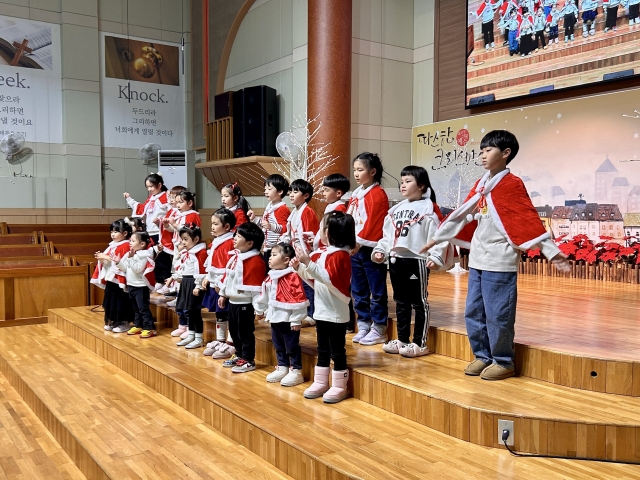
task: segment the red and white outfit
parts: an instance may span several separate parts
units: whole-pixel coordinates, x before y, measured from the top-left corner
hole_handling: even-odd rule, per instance
[[[389,204],[387,195],[383,188],[377,183],[375,183],[365,189],[361,185],[353,192],[347,209],[347,213],[353,216],[355,222],[356,236],[357,243],[363,246],[371,247],[375,247],[382,236],[382,231],[385,217],[389,208]]]
[[[347,206],[345,201],[339,200],[327,205],[325,208],[324,214],[330,213],[334,211],[347,212]],[[315,236],[313,246],[313,250],[316,250],[322,247],[325,247],[320,238],[320,234],[323,229],[323,223],[321,219],[318,232]]]
[[[231,231],[218,237],[214,238],[211,244],[205,264],[205,268],[207,272],[207,278],[211,286],[211,288],[220,287],[220,281],[224,275],[230,256],[230,252],[233,251],[233,239],[234,235]]]
[[[188,250],[182,250],[179,255],[180,261],[175,273],[171,277],[177,279],[187,276],[193,276],[196,281],[196,285],[200,285],[202,280],[206,275],[205,264],[207,260],[207,251],[205,243],[200,243]]]
[[[178,215],[179,211],[174,208],[169,208],[165,215],[159,223],[159,229],[160,233],[159,242],[163,247],[163,251],[165,251],[169,254],[173,256],[174,254],[174,244],[173,239],[174,233],[166,228],[165,227],[162,221],[163,220],[166,219],[170,220],[174,218]]]
[[[233,250],[229,252],[229,260],[226,266],[224,275],[220,281],[220,289],[219,296],[228,298],[230,303],[235,304],[251,304],[254,297],[260,293],[262,287],[262,283],[266,275],[266,266],[263,259],[258,250],[253,249],[243,253],[238,250]]]
[[[153,260],[153,251],[149,249],[137,251],[132,258],[128,255],[123,257],[117,265],[119,269],[125,272],[127,287],[146,287],[153,291],[155,284],[155,277],[154,272],[155,264]]]
[[[189,210],[181,213],[179,210],[175,216],[175,219],[177,226],[173,227],[173,242],[176,247],[181,241],[179,233],[180,229],[186,225],[194,225],[200,227],[201,225],[201,220],[200,216],[198,212],[194,210]]]
[[[92,284],[104,289],[107,282],[112,282],[118,285],[126,292],[126,277],[123,271],[117,268],[117,264],[130,252],[130,241],[127,239],[118,242],[112,241],[103,253],[113,258],[113,261],[98,261],[90,282]]]
[[[126,202],[133,211],[132,214],[133,217],[146,217],[147,230],[150,236],[160,235],[160,228],[153,222],[158,218],[162,218],[170,207],[166,190],[155,195],[150,195],[144,203],[139,203],[130,197],[126,198]]]
[[[319,228],[319,221],[314,211],[305,202],[300,206],[293,209],[288,218],[286,233],[283,234],[280,241],[293,244],[297,242],[306,252],[312,250],[314,240]]]
[[[313,282],[315,294],[314,300],[315,304],[314,319],[318,321],[323,321],[337,323],[347,323],[349,319],[350,287],[351,278],[349,274],[351,263],[349,249],[330,246],[313,252],[310,256],[311,260],[308,266],[301,264],[298,269],[298,274],[305,280]]]
[[[282,233],[286,231],[287,223],[290,213],[289,209],[284,202],[281,201],[275,204],[269,202],[265,208],[262,219],[270,223],[270,229],[263,229],[265,236],[264,250],[267,251],[273,248],[277,244]]]
[[[234,228],[234,231],[239,226],[250,221],[246,213],[241,209],[237,203],[236,205],[228,209],[234,214],[234,215],[236,219],[236,224]]]
[[[271,269],[262,284],[260,295],[254,298],[253,303],[256,313],[260,315],[264,313],[267,321],[271,323],[277,323],[288,322],[294,325],[300,326],[303,320],[307,315],[307,308],[309,303],[306,298],[301,278],[291,267],[278,270]]]

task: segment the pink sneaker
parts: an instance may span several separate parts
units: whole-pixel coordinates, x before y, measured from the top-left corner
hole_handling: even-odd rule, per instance
[[[316,366],[314,372],[314,377],[312,385],[305,390],[303,394],[305,398],[312,399],[317,398],[321,396],[329,390],[329,382],[328,380],[330,369],[329,367],[322,367]]]
[[[331,403],[329,404],[337,403],[347,398],[348,392],[347,384],[349,376],[349,371],[347,370],[338,371],[332,370],[332,386],[323,396],[324,403]]]
[[[189,332],[187,327],[184,332],[180,334],[180,338],[184,340],[185,339],[189,336]]]
[[[187,332],[187,325],[179,325],[178,328],[171,332],[171,336],[174,337],[178,337],[182,335],[183,333]]]

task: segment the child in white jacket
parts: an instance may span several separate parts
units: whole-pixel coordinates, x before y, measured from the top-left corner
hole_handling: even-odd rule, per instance
[[[273,372],[266,376],[266,380],[271,383],[279,382],[283,386],[294,386],[304,382],[302,371],[302,355],[299,343],[302,321],[307,315],[307,309],[309,302],[306,298],[302,280],[289,264],[295,256],[294,248],[290,244],[279,243],[270,251],[269,264],[270,269],[266,278],[262,284],[261,294],[254,298],[253,304],[258,317],[266,316],[266,320],[271,324],[272,339],[276,353],[278,364]]]
[[[439,209],[435,202],[435,194],[431,189],[428,174],[424,168],[416,166],[406,166],[401,173],[401,192],[405,200],[390,209],[383,226],[383,237],[373,250],[372,260],[377,263],[389,262],[390,277],[396,304],[398,340],[391,340],[383,345],[383,352],[410,357],[422,356],[429,354],[427,346],[429,323],[429,306],[427,300],[427,293],[429,270],[447,269],[453,264],[454,251],[452,246],[446,242],[439,244],[437,249],[433,249],[427,254],[420,254],[424,240],[433,237],[440,223]],[[410,343],[411,315],[413,307],[415,314],[413,341]]]

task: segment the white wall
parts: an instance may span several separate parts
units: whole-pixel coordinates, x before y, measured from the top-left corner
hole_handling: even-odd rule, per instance
[[[47,198],[60,199],[57,204],[37,205],[42,207],[71,208],[124,208],[122,192],[128,190],[139,199],[147,196],[143,181],[148,172],[157,170],[157,166],[144,167],[137,156],[137,150],[102,148],[100,97],[100,62],[99,31],[127,34],[127,0],[0,0],[0,14],[8,16],[61,24],[63,95],[63,144],[29,144],[36,154],[23,165],[23,172],[34,176],[48,186]],[[190,0],[128,0],[129,35],[179,43],[183,29],[187,43],[185,51],[189,52]],[[190,63],[187,59],[187,122],[191,117]],[[11,204],[10,196],[0,195],[0,207],[25,206]],[[55,190],[64,188],[64,182],[45,182],[50,178],[66,178],[66,193]],[[104,171],[104,184],[102,178],[102,161],[109,166]],[[191,138],[189,125],[187,125],[187,139]]]

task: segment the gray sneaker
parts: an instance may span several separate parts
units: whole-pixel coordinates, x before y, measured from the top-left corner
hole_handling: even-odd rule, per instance
[[[112,331],[115,333],[125,333],[129,331],[130,327],[128,324],[121,324],[120,326],[114,327]]]
[[[368,334],[370,330],[366,330],[360,329],[352,339],[353,344],[354,343],[358,343]]]
[[[360,341],[360,345],[367,346],[382,344],[386,343],[387,339],[385,334],[380,334],[376,328],[372,328]]]

